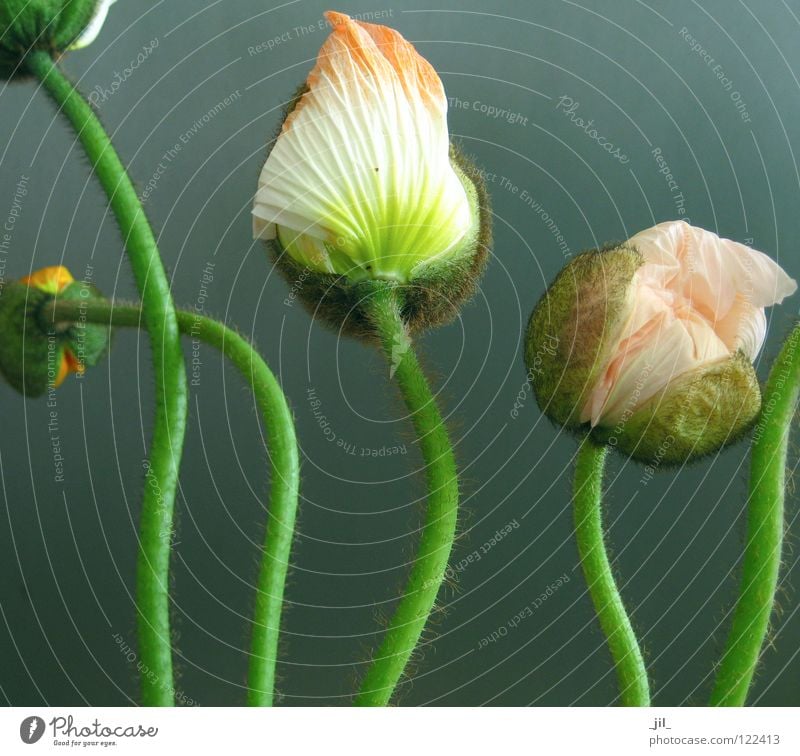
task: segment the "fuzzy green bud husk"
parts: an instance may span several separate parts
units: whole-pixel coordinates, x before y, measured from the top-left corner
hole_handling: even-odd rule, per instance
[[[109,349],[110,333],[108,326],[80,321],[70,326],[65,335],[66,344],[84,367],[94,367],[106,353]],[[97,300],[105,300],[95,285],[75,280],[57,295],[61,299],[87,302],[92,299]]]
[[[575,430],[582,426],[579,416],[589,394],[615,345],[615,339],[627,315],[630,286],[634,273],[642,263],[642,258],[633,248],[622,245],[582,253],[574,258],[560,273],[536,306],[529,321],[525,346],[525,358],[530,382],[538,403],[543,412],[559,425]]]
[[[41,329],[38,320],[39,309],[51,296],[37,289],[20,283],[9,283],[0,291],[0,372],[12,387],[29,397],[40,397],[55,380],[61,360],[61,347],[59,335],[49,334]]]
[[[66,51],[85,30],[92,20],[98,5],[98,0],[1,0],[0,5],[0,78],[7,79],[24,73],[24,58],[31,51],[40,50],[56,56]]]
[[[750,429],[757,418],[761,407],[761,391],[754,369],[746,356],[739,352],[726,361],[711,365],[702,370],[678,377],[666,388],[612,428],[596,427],[592,433],[597,439],[646,464],[670,466],[680,465],[713,453],[725,446],[737,441]]]

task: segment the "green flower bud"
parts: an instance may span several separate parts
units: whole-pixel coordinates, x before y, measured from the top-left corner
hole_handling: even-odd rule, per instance
[[[524,353],[531,387],[543,412],[555,422],[572,431],[585,432],[636,459],[652,465],[676,465],[716,451],[741,437],[753,424],[761,408],[760,388],[752,365],[767,335],[764,309],[794,292],[797,286],[776,263],[762,253],[680,221],[664,223],[639,233],[624,243],[580,254],[563,269],[531,314]]]
[[[49,294],[16,282],[6,285],[0,292],[0,372],[10,385],[22,394],[31,397],[41,396],[47,391],[48,385],[54,386],[60,374],[63,359],[59,340],[55,335],[51,338],[40,328],[37,315],[40,307],[50,298]]]
[[[81,301],[102,298],[98,290],[90,284],[74,281],[68,270],[60,265],[40,270],[20,281],[8,284],[0,290],[0,372],[10,385],[24,395],[34,399],[58,387],[70,373],[82,374],[87,366],[94,366],[107,351],[109,344],[109,329],[104,326],[84,323],[79,319],[73,324],[53,324],[50,320],[49,306],[56,298]]]
[[[31,50],[42,50],[56,56],[73,47],[82,47],[91,42],[97,34],[107,13],[110,0],[1,0],[0,5],[0,78],[7,79],[24,72],[23,60]]]
[[[434,70],[401,35],[387,27],[357,22],[342,14],[327,13],[333,31],[321,49],[315,68],[291,105],[262,170],[253,209],[254,235],[270,244],[278,266],[316,317],[350,334],[368,336],[372,330],[363,307],[375,280],[394,282],[404,299],[404,317],[412,332],[446,322],[455,316],[460,305],[472,294],[487,260],[491,234],[489,204],[478,172],[450,143],[446,120],[447,102],[441,81]]]

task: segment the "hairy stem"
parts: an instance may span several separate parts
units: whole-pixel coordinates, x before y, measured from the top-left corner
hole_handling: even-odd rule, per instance
[[[389,701],[426,624],[445,574],[456,531],[458,508],[458,485],[456,463],[447,431],[425,376],[416,357],[402,317],[397,292],[390,284],[378,283],[368,304],[372,321],[377,332],[394,378],[408,407],[424,459],[429,493],[424,525],[417,554],[401,599],[394,612],[383,640],[360,687],[354,703],[364,706],[386,706]]]
[[[169,613],[169,567],[174,506],[187,416],[187,381],[175,310],[168,281],[153,232],[130,178],[101,123],[88,103],[44,51],[32,51],[24,58],[28,70],[35,75],[73,127],[106,194],[121,231],[142,302],[143,318],[151,342],[156,394],[156,407],[147,478],[143,494],[137,567],[138,652],[142,663],[141,688],[142,704],[168,706],[175,704]]]
[[[273,702],[282,606],[298,503],[299,477],[299,460],[293,418],[280,385],[260,355],[246,339],[216,320],[198,314],[178,310],[177,321],[181,333],[200,340],[222,352],[236,367],[251,387],[262,414],[268,440],[271,471],[271,485],[269,515],[259,573],[255,603],[248,682],[248,704],[255,706],[271,706]],[[118,326],[139,327],[143,311],[137,306],[124,306],[93,300],[56,300],[46,316],[53,322],[94,323]]]
[[[650,697],[646,670],[641,651],[615,582],[605,546],[602,522],[602,497],[603,477],[607,448],[586,437],[581,444],[576,462],[573,499],[575,532],[582,567],[592,601],[611,653],[619,683],[621,703],[625,706],[650,706]]]
[[[790,433],[800,391],[800,324],[790,334],[770,372],[763,396],[762,413],[754,431],[752,444],[746,541],[738,601],[734,609],[732,625],[718,670],[710,701],[713,706],[743,706],[763,647],[774,605],[780,567],[784,525],[784,505],[787,455]]]

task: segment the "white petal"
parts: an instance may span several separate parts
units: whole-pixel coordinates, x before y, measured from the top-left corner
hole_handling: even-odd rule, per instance
[[[662,223],[638,233],[629,239],[628,243],[636,248],[645,259],[649,275],[660,279],[665,282],[677,275],[680,271],[679,251],[683,244],[685,229],[689,225],[679,221]]]
[[[665,317],[645,346],[625,362],[609,394],[605,404],[591,421],[595,425],[602,419],[604,425],[611,426],[628,419],[633,413],[677,378],[695,370],[730,356],[729,350],[716,336],[713,330],[703,323]]]
[[[715,331],[732,352],[741,348],[752,362],[755,359],[764,343],[767,327],[766,318],[763,307],[755,307],[740,295],[725,317],[715,323]]]
[[[636,274],[632,288],[632,307],[615,352],[593,390],[583,410],[581,419],[595,425],[613,425],[627,417],[679,376],[730,355],[729,347],[718,337],[713,328],[701,315],[690,308],[680,306],[681,299],[659,284],[643,266]]]
[[[334,31],[322,47],[316,66],[309,77],[309,89],[289,117],[261,173],[254,205],[255,233],[260,238],[274,237],[274,226],[312,235],[333,246],[355,265],[371,269],[374,275],[407,274],[418,264],[453,251],[473,226],[469,202],[463,185],[450,164],[445,93],[435,72],[397,32],[334,15]]]
[[[82,33],[69,48],[75,50],[84,48],[94,42],[101,30],[107,17],[110,7],[117,0],[99,0],[94,16]]]
[[[699,228],[692,228],[692,257],[687,260],[687,273],[685,281],[685,293],[695,303],[713,313],[716,318],[723,318],[734,305],[737,296],[744,296],[753,306],[763,308],[777,303],[796,290],[796,284],[769,256],[740,243],[719,237],[715,234]]]

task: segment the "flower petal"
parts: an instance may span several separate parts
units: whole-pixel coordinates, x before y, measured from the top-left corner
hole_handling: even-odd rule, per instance
[[[685,228],[687,224],[680,222],[666,222],[644,230],[636,234],[628,240],[628,244],[636,248],[645,259],[651,275],[661,277],[665,282],[679,274],[680,268],[679,252],[684,243]]]
[[[769,256],[740,243],[720,237],[713,233],[682,221],[674,221],[659,224],[632,237],[630,243],[636,246],[647,261],[641,270],[655,280],[660,277],[665,286],[705,318],[732,352],[741,348],[753,360],[758,353],[766,335],[766,321],[763,308],[778,303],[796,291],[797,285]]]
[[[612,357],[592,391],[582,411],[581,419],[594,425],[616,425],[626,412],[631,413],[667,386],[670,381],[688,371],[730,356],[731,351],[718,335],[710,323],[692,308],[684,305],[681,298],[660,284],[659,279],[648,266],[641,266],[633,280],[630,315],[620,333],[619,342]]]
[[[69,270],[63,266],[48,266],[20,279],[21,283],[33,287],[50,294],[57,294],[75,280]]]
[[[416,266],[454,251],[472,227],[471,209],[464,187],[450,164],[445,94],[436,72],[400,34],[384,27],[356,22],[343,14],[328,13],[333,31],[321,48],[317,63],[308,78],[308,88],[286,120],[261,174],[253,211],[255,237],[265,239],[276,238],[276,226],[319,239],[324,250],[335,245],[336,252],[321,269],[360,268],[377,277],[407,279]]]
[[[690,225],[684,221],[671,221],[659,224],[636,235],[629,240],[642,253],[648,265],[667,269],[674,275],[670,284],[713,320],[724,318],[735,303],[737,295],[744,295],[754,307],[766,307],[780,302],[796,291],[797,285],[774,260],[765,254],[733,240],[722,238],[712,232]]]
[[[725,316],[716,322],[714,326],[716,333],[732,352],[741,349],[749,358],[751,362],[756,358],[765,340],[767,327],[766,316],[762,307],[757,307],[750,303],[743,295],[739,295],[734,304]]]
[[[85,369],[83,364],[68,348],[64,348],[62,352],[61,359],[58,372],[53,382],[53,387],[58,388],[71,373],[83,374]]]
[[[97,8],[93,17],[89,24],[78,38],[73,43],[70,48],[72,50],[82,49],[94,42],[100,32],[109,12],[110,6],[114,4],[117,0],[99,0],[97,4]]]
[[[612,384],[604,402],[593,407],[591,425],[603,424],[609,426],[625,420],[647,401],[664,389],[674,379],[688,372],[729,357],[730,353],[711,328],[699,321],[674,318],[665,315],[655,323],[650,338],[645,341],[641,349],[622,356],[616,380]]]
[[[685,283],[685,294],[699,307],[703,307],[717,318],[724,318],[734,305],[737,295],[743,295],[755,307],[764,307],[776,304],[795,291],[797,285],[773,260],[763,253],[731,240],[722,238],[701,228],[691,228],[691,241],[689,255],[694,255],[688,262]]]

